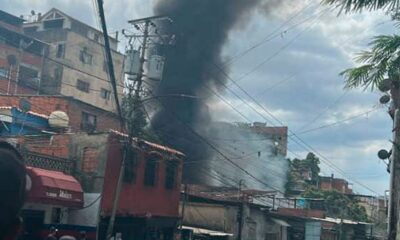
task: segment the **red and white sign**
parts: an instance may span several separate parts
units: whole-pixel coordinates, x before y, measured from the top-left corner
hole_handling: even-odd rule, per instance
[[[61,206],[77,208],[83,207],[83,191],[78,181],[72,176],[65,174],[61,172],[53,171],[37,168],[27,167],[27,181],[28,201],[32,202],[56,205]]]

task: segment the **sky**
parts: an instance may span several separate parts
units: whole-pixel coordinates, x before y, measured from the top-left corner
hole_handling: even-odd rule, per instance
[[[386,171],[386,165],[377,158],[377,153],[381,148],[390,149],[391,130],[392,122],[386,111],[387,106],[378,104],[381,93],[361,90],[344,90],[343,78],[338,74],[345,69],[356,65],[354,58],[359,51],[365,49],[373,36],[381,34],[394,34],[396,30],[389,18],[383,12],[378,12],[344,15],[320,5],[318,0],[303,0],[286,4],[267,16],[261,9],[254,10],[248,20],[231,31],[229,39],[224,48],[223,56],[228,60],[233,59],[229,65],[229,76],[237,82],[241,89],[229,82],[230,89],[242,98],[238,99],[229,90],[222,93],[235,108],[254,121],[265,122],[270,126],[287,125],[290,130],[288,157],[305,157],[308,152],[314,151],[321,160],[322,174],[346,178],[352,185],[355,192],[372,195],[383,195],[389,186],[389,176]],[[99,26],[93,0],[0,0],[0,4],[3,10],[15,15],[29,15],[32,10],[43,13],[55,7],[76,18],[93,26]],[[130,28],[126,20],[150,16],[155,0],[121,0],[115,1],[105,0],[105,12],[110,32],[119,31],[124,28]],[[222,101],[215,100],[210,106],[215,120],[228,121],[246,121]],[[247,97],[241,88],[256,99],[257,103]],[[256,45],[260,45],[244,55],[242,53]]]

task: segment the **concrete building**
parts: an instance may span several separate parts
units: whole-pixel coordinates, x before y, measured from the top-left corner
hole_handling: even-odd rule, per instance
[[[28,36],[23,33],[23,24],[24,20],[20,18],[0,10],[0,93],[5,94],[36,94],[39,92],[40,80],[43,75],[43,66],[44,56],[48,49],[48,45],[34,38]]]
[[[104,41],[102,32],[69,16],[60,10],[53,8],[48,12],[33,19],[33,21],[25,23],[23,27],[25,34],[36,38],[50,44],[48,53],[44,60],[44,64],[42,77],[40,85],[40,91],[44,94],[72,96],[78,100],[108,111],[116,111],[115,104],[112,93],[112,87],[108,79],[107,68],[104,52]],[[123,69],[124,55],[117,51],[117,39],[109,37],[118,89],[118,93],[122,94],[124,85],[123,78]]]
[[[181,204],[184,204],[183,223],[183,239],[190,239],[188,236],[195,235],[192,239],[241,239],[264,240],[287,240],[287,228],[290,225],[285,222],[269,216],[268,212],[270,208],[266,206],[249,202],[247,198],[241,200],[236,189],[236,197],[232,190],[221,188],[193,185],[187,185],[186,200]],[[247,193],[244,192],[240,195]]]

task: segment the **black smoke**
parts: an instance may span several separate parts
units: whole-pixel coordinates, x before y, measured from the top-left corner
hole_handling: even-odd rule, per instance
[[[245,22],[253,11],[260,7],[265,8],[267,1],[257,0],[159,0],[154,9],[155,15],[164,15],[170,17],[174,22],[161,24],[161,32],[175,36],[175,44],[159,46],[158,51],[167,58],[163,78],[155,92],[156,95],[162,96],[174,94],[184,94],[197,96],[201,99],[173,98],[160,98],[160,109],[153,118],[152,125],[165,143],[187,154],[187,163],[184,172],[184,180],[189,183],[203,183],[210,176],[206,176],[209,166],[206,160],[215,152],[193,133],[192,129],[204,136],[208,136],[209,126],[213,122],[205,100],[210,98],[210,89],[221,92],[226,81],[223,71],[229,73],[228,67],[224,66],[221,53],[231,31]],[[272,1],[268,8],[273,9],[272,5],[276,5],[278,1]],[[201,164],[192,164],[198,160]]]

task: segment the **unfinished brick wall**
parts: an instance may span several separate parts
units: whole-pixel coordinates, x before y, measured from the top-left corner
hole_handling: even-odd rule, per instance
[[[0,98],[0,106],[6,106],[19,107],[19,102],[21,98],[27,99],[31,104],[31,111],[37,113],[46,115],[50,115],[53,111],[58,110],[65,111],[63,112],[68,112],[68,101],[64,98],[60,97],[46,96],[10,96],[2,95]]]
[[[70,135],[52,135],[54,136],[32,137],[20,137],[19,142],[25,151],[26,150],[36,153],[51,156],[62,158],[69,158],[69,147],[71,140]]]
[[[97,148],[89,147],[85,147],[83,151],[82,162],[82,171],[88,173],[92,173],[97,171],[99,163],[98,157],[99,151]]]

